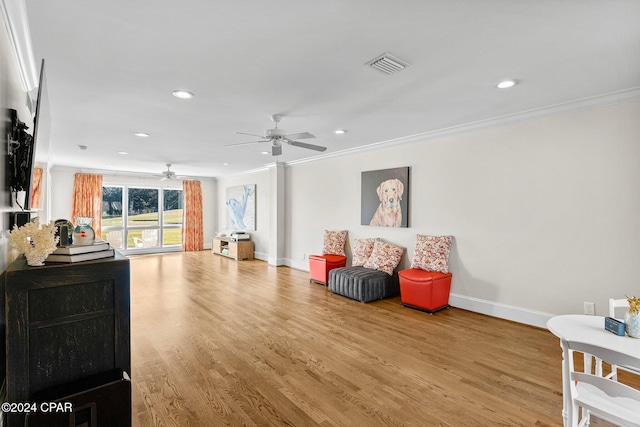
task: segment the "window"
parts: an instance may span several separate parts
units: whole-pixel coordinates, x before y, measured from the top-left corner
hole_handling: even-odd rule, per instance
[[[103,187],[102,216],[102,226],[123,226],[122,209],[122,187]]]
[[[166,189],[125,186],[103,186],[102,221],[102,235],[114,247],[122,250],[157,249],[180,246],[182,242],[182,190],[176,189]],[[123,212],[123,206],[128,207]]]
[[[182,245],[182,232],[183,204],[182,190],[163,189],[163,227],[164,231],[163,236],[163,246]]]

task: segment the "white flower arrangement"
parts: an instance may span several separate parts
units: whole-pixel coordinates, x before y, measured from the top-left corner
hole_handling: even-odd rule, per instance
[[[35,220],[26,224],[19,228],[15,224],[10,236],[10,247],[20,253],[24,254],[28,265],[42,265],[47,256],[55,251],[59,237],[55,235],[57,228],[53,221],[45,225],[41,225],[37,217]]]

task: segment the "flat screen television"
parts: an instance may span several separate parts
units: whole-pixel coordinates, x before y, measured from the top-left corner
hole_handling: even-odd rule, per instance
[[[12,148],[9,161],[10,183],[12,198],[23,211],[28,211],[32,209],[31,199],[34,189],[33,177],[36,158],[36,150],[39,145],[48,146],[50,120],[47,96],[45,72],[45,63],[43,58],[41,64],[35,111],[33,122],[33,136],[24,131],[29,127],[19,121],[17,115],[11,118],[13,124]],[[19,201],[17,195],[24,191],[24,201]]]

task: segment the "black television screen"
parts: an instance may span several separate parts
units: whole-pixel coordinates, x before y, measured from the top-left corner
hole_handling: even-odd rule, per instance
[[[24,211],[32,210],[32,196],[34,192],[34,172],[37,148],[41,146],[45,151],[48,144],[50,119],[45,76],[44,60],[42,60],[33,123],[33,134],[31,135],[25,130],[30,127],[20,121],[15,110],[9,110],[10,133],[9,174],[11,192],[14,203]]]
[[[36,157],[36,150],[40,147],[48,147],[50,120],[50,115],[48,101],[48,94],[46,86],[45,65],[45,61],[43,58],[41,62],[39,81],[36,104],[34,119],[33,138],[33,144],[28,168],[29,184],[26,190],[24,210],[29,210],[33,208],[31,199],[34,189],[34,184],[33,180]]]

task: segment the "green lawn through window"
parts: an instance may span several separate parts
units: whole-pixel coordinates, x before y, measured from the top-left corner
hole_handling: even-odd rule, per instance
[[[158,224],[158,213],[144,213],[146,214],[130,215],[128,219],[129,226],[145,226]],[[181,228],[164,228],[164,245],[180,245],[182,242],[182,235]],[[170,210],[164,212],[163,220],[165,225],[182,224],[183,209],[176,209]],[[127,248],[135,248],[134,239],[141,239],[142,234],[142,230],[128,229],[128,237]],[[122,226],[122,216],[108,218],[102,217],[102,227]],[[107,232],[103,230],[103,237]]]

